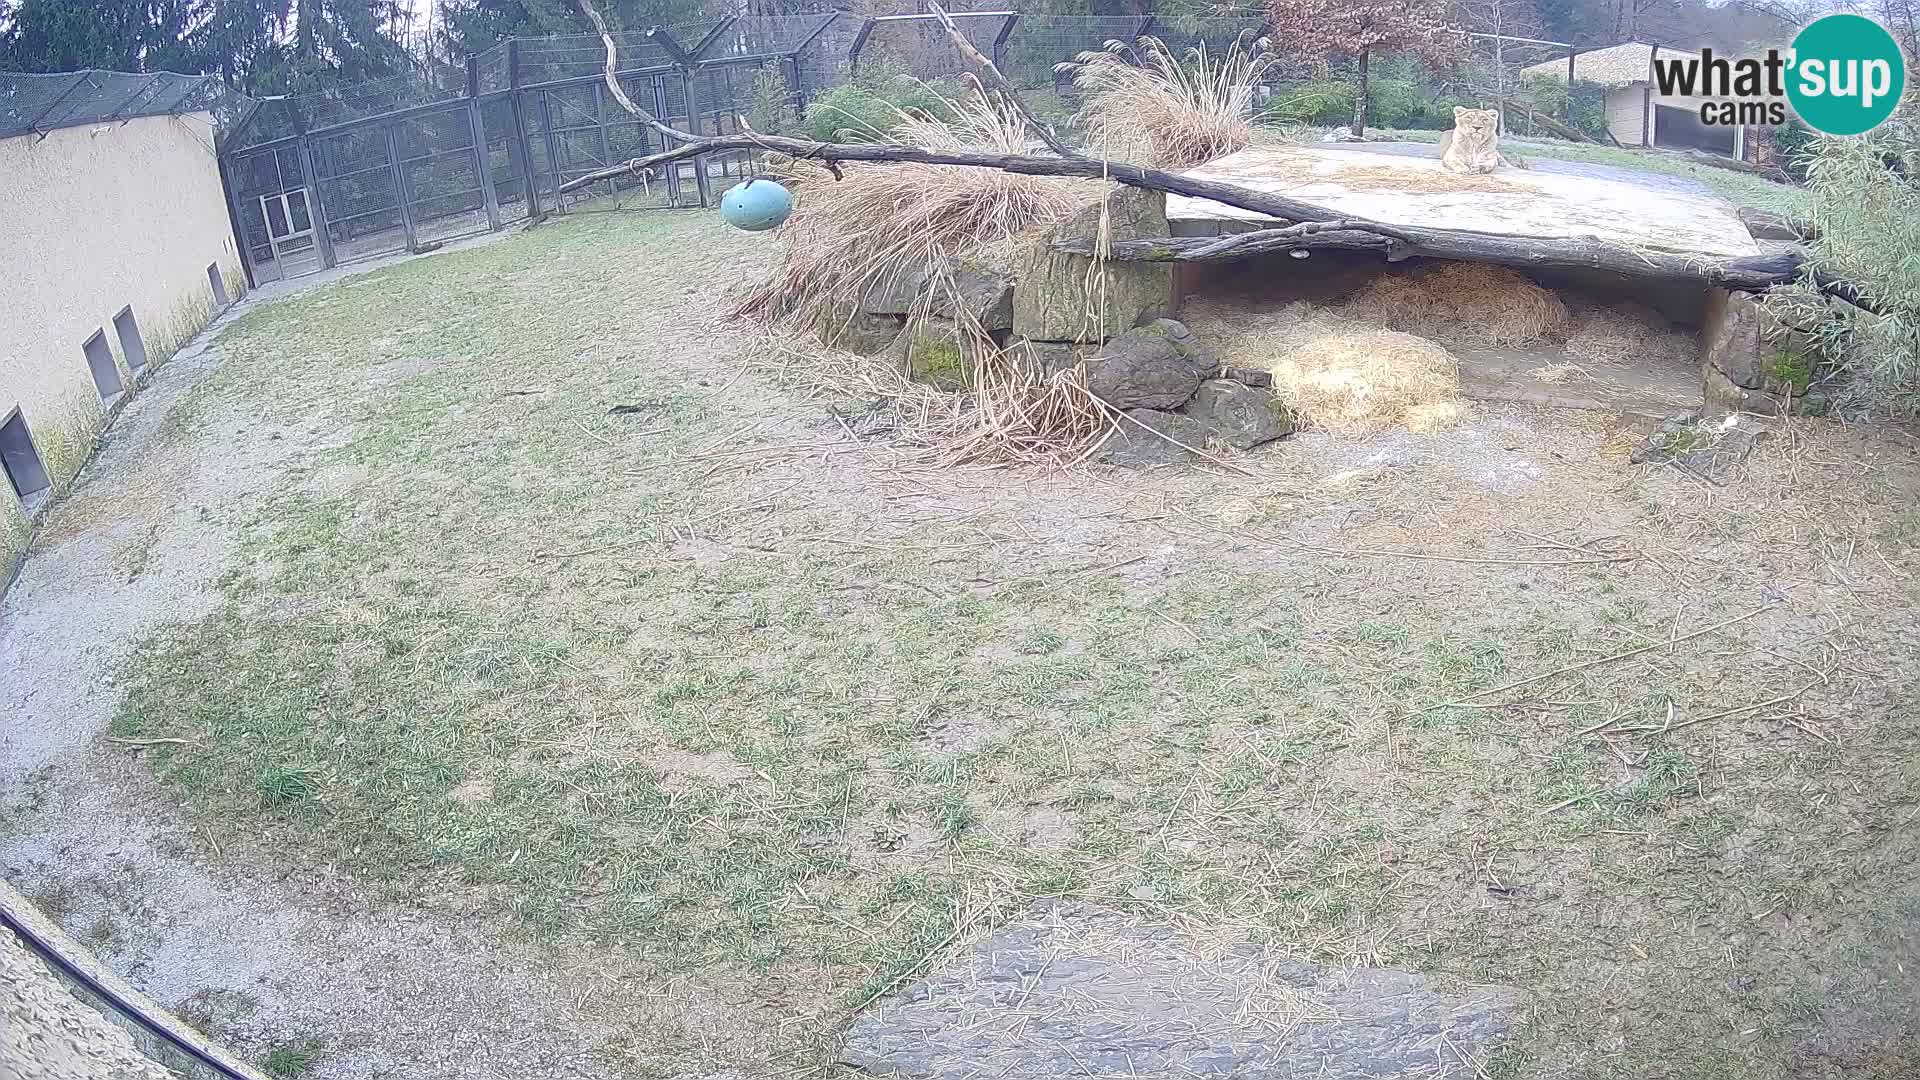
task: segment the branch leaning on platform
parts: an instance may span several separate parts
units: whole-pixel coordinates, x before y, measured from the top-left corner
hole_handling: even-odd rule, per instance
[[[605,83],[617,102],[657,133],[665,137],[683,140],[694,137],[666,124],[634,103],[620,84],[617,77],[617,47],[603,18],[593,5],[593,0],[576,0],[578,7],[592,24],[602,40],[606,54],[603,75]],[[562,192],[572,190],[575,184],[561,188]]]
[[[837,174],[841,162],[916,163],[997,169],[1016,174],[1098,179],[1210,201],[1260,214],[1287,224],[1226,237],[1135,241],[1114,245],[1113,258],[1155,261],[1189,261],[1239,257],[1273,251],[1327,248],[1382,251],[1392,262],[1417,255],[1525,267],[1584,267],[1646,278],[1692,281],[1743,289],[1761,289],[1793,281],[1802,260],[1794,253],[1747,259],[1715,259],[1687,253],[1653,251],[1584,238],[1522,237],[1465,230],[1392,225],[1339,213],[1318,205],[1231,184],[1080,155],[1064,146],[1040,124],[996,66],[970,43],[939,4],[931,5],[952,41],[1034,133],[1060,157],[936,151],[893,144],[840,144],[749,132],[704,138],[672,127],[634,103],[617,83],[617,46],[591,0],[575,0],[601,36],[606,49],[605,82],[620,104],[663,138],[681,145],[574,178],[558,187],[562,195],[607,180],[639,175],[676,161],[726,150],[767,150],[821,162]],[[1843,285],[1822,283],[1839,295]]]
[[[1010,83],[991,60],[983,54],[966,38],[952,18],[940,4],[929,0],[928,7],[936,17],[958,51],[981,72],[985,83],[1001,94],[1009,105],[1022,119],[1028,128],[1046,147],[1062,157],[1080,157],[1078,153],[1060,142],[1050,129],[1046,128],[1029,109]]]

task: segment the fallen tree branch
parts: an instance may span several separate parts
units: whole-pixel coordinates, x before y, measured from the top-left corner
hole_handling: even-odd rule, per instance
[[[1633,248],[1577,237],[1527,236],[1413,226],[1393,226],[1390,233],[1371,222],[1337,219],[1214,237],[1183,237],[1112,242],[1108,258],[1121,261],[1170,262],[1214,261],[1290,251],[1323,249],[1379,251],[1393,262],[1417,256],[1490,263],[1528,269],[1578,269],[1610,271],[1633,277],[1696,282],[1736,289],[1761,290],[1793,281],[1804,258],[1796,252],[1712,260],[1692,253]],[[1058,239],[1055,250],[1091,256],[1091,243]]]
[[[580,176],[558,186],[562,195],[605,181],[644,174],[673,162],[725,150],[765,150],[822,163],[839,178],[841,162],[912,163],[990,168],[1016,174],[1108,180],[1130,186],[1212,201],[1290,223],[1289,227],[1257,230],[1228,237],[1125,241],[1114,244],[1110,258],[1141,261],[1200,261],[1315,248],[1380,251],[1392,262],[1415,256],[1495,263],[1524,268],[1600,269],[1637,277],[1691,281],[1742,289],[1762,289],[1793,281],[1803,259],[1798,253],[1716,260],[1689,253],[1642,249],[1577,238],[1515,236],[1464,230],[1392,225],[1350,215],[1288,197],[1157,169],[1081,156],[1063,145],[1033,116],[995,65],[971,45],[939,4],[932,5],[949,37],[1057,157],[932,150],[895,144],[833,143],[758,133],[703,137],[676,129],[635,104],[618,84],[616,44],[591,0],[575,0],[601,36],[606,52],[604,79],[620,104],[663,138],[681,145]],[[1845,297],[1845,283],[1822,284]],[[1093,254],[1064,244],[1062,250]]]
[[[684,139],[690,136],[671,127],[634,103],[619,82],[617,76],[617,47],[602,16],[593,5],[593,0],[576,0],[577,5],[591,23],[602,40],[606,55],[603,71],[603,78],[609,90],[620,105],[657,133],[669,138]]]

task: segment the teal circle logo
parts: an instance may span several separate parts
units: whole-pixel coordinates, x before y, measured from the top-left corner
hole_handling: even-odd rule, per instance
[[[1905,90],[1906,60],[1895,38],[1877,22],[1859,15],[1837,14],[1822,17],[1801,30],[1793,42],[1786,89],[1789,101],[1802,120],[1817,131],[1839,136],[1858,135],[1876,128],[1892,114]]]

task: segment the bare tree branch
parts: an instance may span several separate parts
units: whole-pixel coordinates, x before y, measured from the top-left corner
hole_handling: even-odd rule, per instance
[[[992,86],[1020,116],[1027,126],[1046,147],[1062,157],[1079,157],[1078,153],[1065,145],[1037,119],[994,63],[970,42],[941,4],[928,0],[928,6],[962,56],[979,69],[988,84]]]
[[[605,83],[619,104],[657,133],[665,137],[684,141],[694,139],[693,135],[674,129],[635,104],[622,88],[617,77],[617,47],[602,16],[593,5],[592,0],[576,0],[576,4],[589,20],[603,41],[606,57],[603,74]]]

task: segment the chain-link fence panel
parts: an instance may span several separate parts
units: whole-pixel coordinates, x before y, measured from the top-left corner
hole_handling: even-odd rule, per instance
[[[309,185],[307,168],[297,147],[286,145],[240,152],[228,158],[226,171],[237,219],[236,228],[257,281],[281,280],[324,268],[326,264],[316,223],[317,195]]]
[[[91,70],[57,74],[0,74],[0,138],[95,123],[128,120],[147,116],[203,112],[214,113],[217,122],[229,120],[246,99],[227,90],[216,77],[153,73],[138,74]]]

